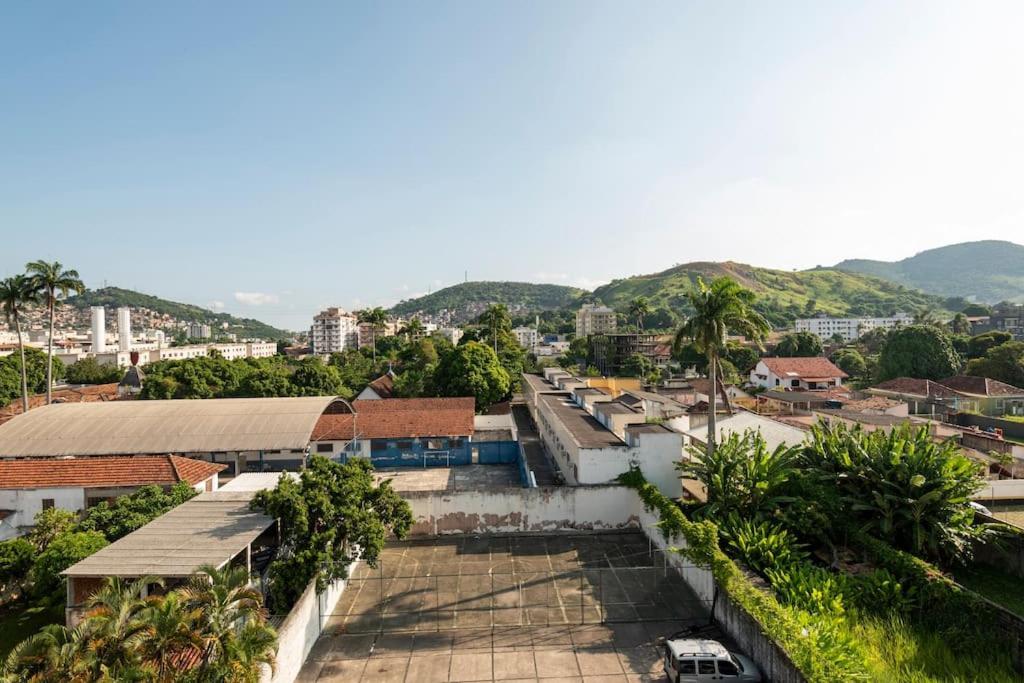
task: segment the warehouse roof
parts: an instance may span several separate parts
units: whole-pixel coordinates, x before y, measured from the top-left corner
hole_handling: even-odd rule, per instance
[[[249,503],[255,492],[218,492],[202,494],[178,506],[139,529],[107,546],[64,571],[64,575],[74,577],[138,577],[145,576],[168,577],[188,577],[204,565],[221,567],[241,552],[261,534],[274,524],[274,519],[261,513],[249,511]]]
[[[0,457],[25,457],[193,453],[202,452],[306,449],[318,419],[327,411],[348,410],[336,396],[319,397],[182,400],[144,400],[56,404],[40,407],[0,425]]]
[[[451,398],[428,398],[361,400],[354,401],[353,406],[356,412],[356,429],[358,438],[367,439],[470,436],[474,434],[474,416],[475,400],[471,397],[455,397]],[[353,438],[353,414],[325,414],[318,420],[312,436],[313,441],[329,441],[348,440]]]
[[[183,481],[196,486],[226,468],[227,466],[178,456],[112,456],[114,457],[0,460],[0,489],[20,489],[78,487],[87,488],[104,487],[156,485],[168,486]]]

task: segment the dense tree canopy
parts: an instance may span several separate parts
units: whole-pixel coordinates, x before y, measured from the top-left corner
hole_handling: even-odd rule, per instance
[[[879,359],[879,380],[883,381],[903,376],[924,379],[938,380],[956,374],[960,365],[960,359],[952,346],[949,336],[943,330],[931,325],[910,325],[890,332]]]
[[[833,353],[830,360],[838,367],[853,378],[864,377],[868,371],[868,365],[862,354],[856,348],[842,348]]]
[[[346,577],[349,565],[358,557],[373,567],[388,536],[404,537],[413,522],[410,506],[392,489],[388,480],[375,485],[372,466],[366,459],[356,458],[344,464],[314,455],[296,479],[282,476],[275,489],[258,492],[251,506],[279,520],[282,544],[269,572],[271,607],[282,614],[286,612],[314,578],[322,591],[330,581]]]
[[[1012,340],[1012,336],[1009,332],[997,331],[996,330],[973,336],[968,340],[967,347],[967,357],[972,359],[984,357],[990,349]]]
[[[812,357],[822,355],[823,347],[817,335],[809,332],[796,332],[784,335],[774,349],[774,355],[780,357]]]
[[[21,394],[21,362],[19,353],[13,353],[6,356],[0,357],[0,407],[7,405],[13,400],[18,399]],[[47,358],[46,353],[35,348],[25,347],[27,379],[29,394],[38,394],[46,391],[46,368]],[[64,363],[58,358],[53,358],[53,376],[61,377],[66,373]]]
[[[123,377],[124,371],[116,365],[105,365],[98,362],[95,357],[87,357],[69,365],[63,375],[69,384],[103,384],[117,382]]]
[[[1009,341],[989,349],[983,357],[970,360],[967,365],[966,374],[985,377],[1001,381],[1014,386],[1024,388],[1024,342],[1014,341]]]
[[[440,359],[434,378],[434,389],[442,396],[473,396],[476,400],[477,409],[481,410],[505,398],[509,393],[511,381],[507,371],[502,366],[492,348],[479,342],[470,342],[456,347]]]

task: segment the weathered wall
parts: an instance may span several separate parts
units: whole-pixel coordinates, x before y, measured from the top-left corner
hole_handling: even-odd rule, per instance
[[[278,629],[278,646],[276,658],[276,668],[272,673],[268,666],[261,669],[261,683],[292,683],[297,677],[308,655],[322,631],[327,615],[333,611],[345,588],[347,581],[334,581],[323,594],[317,594],[314,580],[308,586]]]
[[[986,480],[982,488],[972,495],[973,499],[984,505],[987,501],[1010,500],[1024,500],[1024,479],[1006,479],[1002,480]]]
[[[1024,423],[969,413],[958,413],[956,416],[956,423],[963,426],[977,426],[982,428],[989,427],[1002,429],[1005,436],[1020,439],[1024,439]]]
[[[453,492],[410,492],[402,494],[412,508],[414,519],[411,535],[420,536],[467,534],[608,530],[638,526],[637,509],[639,499],[633,490],[619,486],[581,486]]]

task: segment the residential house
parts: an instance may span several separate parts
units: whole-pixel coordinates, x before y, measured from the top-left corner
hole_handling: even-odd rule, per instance
[[[1024,415],[1024,389],[988,378],[958,375],[938,381],[901,377],[886,381],[866,389],[866,393],[877,396],[890,397],[908,404],[910,414],[938,416],[954,412],[970,412],[995,417],[1006,415]]]
[[[377,400],[394,398],[394,381],[395,373],[390,370],[388,372],[372,381],[357,395],[356,400]]]
[[[751,384],[767,389],[810,391],[826,390],[841,386],[842,380],[849,376],[826,358],[818,357],[768,357],[760,359],[755,367],[751,370],[749,378]]]
[[[1017,416],[1024,415],[1024,389],[991,378],[963,375],[957,375],[940,380],[942,385],[960,394],[969,400],[976,400],[978,407],[976,411],[988,416]]]

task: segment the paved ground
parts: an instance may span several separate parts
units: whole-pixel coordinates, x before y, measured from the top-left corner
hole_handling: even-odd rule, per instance
[[[502,465],[498,464],[490,465],[472,464],[468,465],[448,467],[381,468],[374,473],[377,480],[390,479],[396,491],[402,492],[421,491],[445,491],[478,490],[513,487],[517,488],[521,487],[518,468],[514,464]]]
[[[560,482],[556,479],[551,459],[545,450],[530,416],[528,407],[520,402],[512,405],[511,411],[516,424],[518,438],[527,459],[527,467],[533,471],[538,486],[549,486],[560,485]]]
[[[650,554],[646,538],[638,532],[572,536],[516,536],[443,539],[388,544],[376,571],[363,567],[356,573],[305,666],[300,681],[400,682],[521,680],[526,681],[655,680],[660,677],[656,639],[706,619],[706,609],[676,574],[660,565],[660,556]]]

